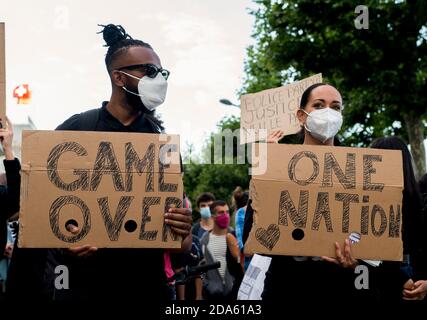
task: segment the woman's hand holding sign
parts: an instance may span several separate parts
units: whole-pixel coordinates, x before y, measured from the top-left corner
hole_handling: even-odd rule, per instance
[[[266,140],[267,143],[278,143],[285,135],[284,131],[280,130],[273,130],[268,136]]]
[[[345,268],[350,268],[354,269],[358,264],[358,261],[352,257],[351,250],[351,245],[349,239],[345,239],[344,245],[343,252],[338,242],[335,242],[335,249],[336,257],[334,258],[323,256],[321,258],[326,261],[337,264],[338,265]]]

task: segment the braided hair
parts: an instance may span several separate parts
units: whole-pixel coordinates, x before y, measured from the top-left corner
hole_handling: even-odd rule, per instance
[[[105,61],[107,69],[110,73],[112,64],[119,56],[127,51],[131,47],[138,46],[148,48],[153,50],[150,44],[140,40],[134,39],[129,35],[121,25],[107,24],[109,25],[98,25],[104,29],[97,33],[99,34],[102,33],[104,41],[106,42],[105,47],[108,47],[107,53],[105,57]],[[156,116],[154,111],[145,110],[144,115],[146,119],[151,125],[154,131],[159,133],[164,131],[163,122]]]
[[[106,42],[105,47],[109,47],[107,53],[105,57],[105,62],[109,72],[113,61],[122,53],[126,52],[130,47],[137,46],[153,49],[150,44],[140,40],[134,39],[129,35],[121,25],[107,24],[109,25],[98,25],[104,29],[97,33],[102,33],[104,41]]]
[[[422,198],[417,181],[415,177],[412,162],[412,157],[406,144],[403,140],[396,136],[376,138],[369,147],[379,149],[400,150],[402,153],[403,178],[402,219],[402,236],[404,249],[404,253],[414,253],[423,242],[423,232],[422,228],[423,224],[422,209]]]

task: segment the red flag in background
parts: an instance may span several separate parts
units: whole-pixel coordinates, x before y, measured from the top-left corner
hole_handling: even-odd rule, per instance
[[[13,97],[17,99],[17,104],[26,104],[30,103],[31,99],[31,91],[28,84],[22,84],[18,86],[13,90]]]

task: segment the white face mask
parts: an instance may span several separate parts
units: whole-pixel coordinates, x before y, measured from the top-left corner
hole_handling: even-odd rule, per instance
[[[328,107],[321,109],[315,110],[309,113],[303,110],[308,116],[306,122],[305,128],[310,134],[312,136],[323,143],[337,134],[341,127],[343,121],[341,113],[332,109]]]
[[[155,78],[151,78],[147,76],[140,78],[137,77],[122,71],[119,71],[129,76],[139,80],[138,85],[138,93],[130,92],[124,85],[123,89],[131,94],[138,95],[144,105],[148,110],[152,111],[158,106],[162,104],[165,100],[167,89],[168,84],[166,80],[163,75],[159,72]]]

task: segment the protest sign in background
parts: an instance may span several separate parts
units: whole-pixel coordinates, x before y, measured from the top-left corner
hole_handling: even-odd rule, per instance
[[[240,141],[242,144],[262,140],[262,136],[260,136],[259,129],[266,129],[268,134],[275,130],[282,130],[287,135],[297,133],[301,128],[295,113],[299,107],[302,94],[311,85],[322,82],[322,75],[318,74],[282,87],[265,90],[257,93],[243,95],[241,98],[241,118]]]

